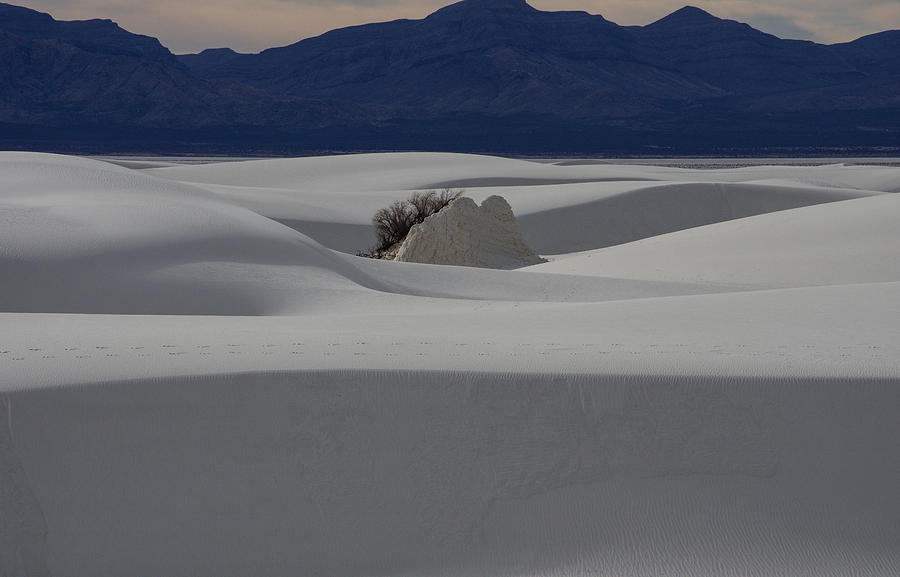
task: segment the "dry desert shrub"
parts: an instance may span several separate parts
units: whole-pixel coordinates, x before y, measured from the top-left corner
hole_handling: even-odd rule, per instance
[[[463,190],[446,188],[439,191],[414,192],[407,200],[396,201],[389,206],[378,210],[373,217],[373,224],[375,228],[377,243],[373,249],[363,252],[358,255],[374,258],[382,258],[389,249],[404,240],[412,227],[424,221],[427,217],[440,211],[463,194]]]

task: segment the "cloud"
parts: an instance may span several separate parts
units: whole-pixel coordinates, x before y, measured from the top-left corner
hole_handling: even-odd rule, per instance
[[[339,27],[402,18],[421,18],[452,1],[445,0],[255,0],[251,3],[241,0],[42,0],[22,0],[28,7],[53,14],[58,19],[110,18],[132,32],[158,37],[162,43],[177,53],[194,52],[207,48],[228,46],[240,51],[250,52],[287,44]],[[794,37],[825,42],[840,42],[889,28],[900,28],[900,4],[893,0],[770,0],[529,0],[534,7],[544,10],[582,10],[601,15],[622,25],[645,24],[656,20],[690,2],[720,17],[745,21],[764,31],[784,37]]]
[[[601,14],[608,19],[623,25],[644,25],[659,19],[688,4],[701,8],[719,17],[748,23],[761,30],[779,36],[829,43],[849,41],[864,35],[888,29],[900,29],[900,4],[895,0],[799,0],[528,0],[533,6],[546,10],[558,9],[581,10]]]
[[[796,24],[791,17],[774,14],[758,14],[747,17],[746,23],[756,28],[784,39],[801,39],[805,40],[811,38],[815,35],[809,30]]]
[[[421,18],[447,2],[436,1],[392,0],[323,2],[304,0],[255,0],[252,4],[242,0],[156,0],[149,2],[138,0],[28,0],[27,7],[51,13],[56,19],[110,18],[131,32],[154,36],[176,53],[193,52],[212,47],[229,46],[237,50],[250,52],[287,44],[339,27],[404,17]]]

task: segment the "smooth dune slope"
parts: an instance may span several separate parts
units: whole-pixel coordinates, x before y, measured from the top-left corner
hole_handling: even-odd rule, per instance
[[[665,167],[622,165],[572,165],[543,163],[478,155],[418,152],[414,153],[362,154],[338,156],[259,160],[175,166],[148,170],[155,176],[179,181],[236,186],[275,188],[305,188],[336,192],[367,192],[434,188],[443,186],[473,188],[488,186],[514,186],[587,182],[696,180],[711,182],[748,182],[764,180],[788,180],[813,186],[892,191],[900,190],[900,168],[838,165],[810,166],[791,166],[777,165],[715,170],[696,170]]]
[[[263,160],[234,163],[211,164],[154,169],[150,171],[154,175],[174,180],[200,183],[277,188],[305,188],[336,192],[384,191],[447,187],[471,187],[495,185],[553,184],[580,181],[649,179],[638,170],[597,167],[564,167],[521,160],[466,154],[430,153],[392,153]]]
[[[178,314],[264,314],[289,301],[296,307],[336,290],[355,290],[374,281],[311,239],[246,209],[222,202],[203,190],[155,179],[108,163],[24,153],[2,153],[0,170],[6,178],[0,197],[0,266],[5,274],[0,289],[0,305],[4,311],[36,312]]]
[[[556,254],[618,245],[667,233],[740,218],[817,204],[870,196],[877,193],[854,190],[804,186],[794,183],[719,183],[687,182],[647,185],[623,193],[598,195],[596,200],[523,214],[519,222],[527,241],[543,254]]]
[[[91,160],[33,153],[0,153],[0,575],[20,577],[218,577],[324,575],[331,577],[597,577],[774,577],[888,577],[900,574],[900,244],[900,170],[855,166],[757,167],[711,171],[612,165],[561,166],[471,155],[397,154],[238,162],[139,170]],[[417,189],[463,186],[476,202],[497,193],[509,200],[528,242],[554,261],[511,271],[378,261],[345,254],[370,243],[372,211]]]
[[[788,287],[898,281],[900,277],[900,226],[900,196],[889,194],[762,215],[668,234],[617,247],[562,257],[558,261],[528,268],[533,271],[588,274],[668,282],[731,284],[747,287]]]
[[[644,577],[665,574],[710,577],[797,575],[888,577],[898,568],[896,513],[900,504],[896,383],[881,381],[818,381],[656,377],[498,375],[471,373],[328,372],[131,382],[11,395],[20,462],[42,507],[48,531],[47,563],[56,574],[74,576],[214,575],[218,577],[320,575],[393,575],[432,576],[523,575]],[[0,451],[5,466],[13,458]]]
[[[30,389],[120,380],[268,371],[327,370],[406,370],[544,374],[581,374],[711,376],[727,381],[737,377],[772,378],[898,378],[900,351],[900,283],[867,284],[621,300],[593,303],[555,303],[392,297],[346,299],[342,307],[300,315],[263,317],[1,314],[0,320],[9,330],[1,350],[6,390]]]

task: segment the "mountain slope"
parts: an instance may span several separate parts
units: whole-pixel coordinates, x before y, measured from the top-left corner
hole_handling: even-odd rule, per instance
[[[204,77],[244,82],[268,90],[312,98],[332,98],[365,103],[393,103],[419,114],[435,115],[465,112],[504,116],[525,112],[567,117],[625,117],[654,110],[659,99],[681,99],[714,96],[719,91],[658,66],[635,32],[584,12],[540,12],[521,0],[469,0],[443,8],[423,20],[390,22],[344,29],[254,55],[231,55],[221,59],[209,54],[182,58]]]
[[[778,92],[799,88],[819,87],[864,78],[865,72],[847,61],[841,54],[830,47],[807,41],[783,40],[755,29],[746,24],[718,18],[698,8],[685,7],[662,19],[638,30],[644,44],[658,51],[658,58],[680,72],[712,84],[729,94],[756,94]]]
[[[671,102],[690,102],[722,96],[751,96],[820,88],[866,80],[890,59],[890,46],[869,47],[874,41],[844,48],[793,40],[783,40],[734,21],[719,19],[697,8],[686,7],[646,27],[623,27],[584,12],[541,12],[521,0],[465,0],[438,11],[421,21],[406,20],[342,29],[291,45],[251,55],[215,52],[182,57],[200,76],[240,81],[265,89],[299,96],[384,104],[390,102],[433,114],[466,111],[505,115],[526,111],[568,117],[623,117],[671,106]]]
[[[233,125],[237,122],[249,126],[274,126],[281,122],[316,125],[319,118],[337,114],[334,106],[271,95],[247,86],[200,79],[154,38],[129,33],[108,20],[60,22],[40,12],[0,3],[0,122],[63,126],[100,124],[175,129]]]

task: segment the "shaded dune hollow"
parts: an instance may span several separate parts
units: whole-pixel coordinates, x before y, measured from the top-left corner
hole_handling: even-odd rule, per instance
[[[862,380],[634,376],[628,377],[374,371],[327,372],[168,379],[10,393],[17,456],[0,435],[0,460],[6,492],[0,493],[1,528],[41,555],[46,517],[46,563],[58,574],[72,577],[178,575],[221,577],[319,575],[567,575],[734,577],[805,574],[829,577],[895,575],[900,568],[897,516],[900,512],[899,389],[890,380]],[[36,494],[43,511],[16,506],[17,495]],[[10,520],[9,512],[21,510],[30,517]]]

